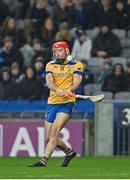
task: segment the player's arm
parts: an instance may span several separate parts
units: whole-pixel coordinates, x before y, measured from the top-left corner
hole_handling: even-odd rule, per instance
[[[64,93],[64,94],[66,97],[70,97],[70,93],[75,92],[75,91],[79,86],[82,80],[82,75],[76,74],[74,74],[73,77],[73,82],[71,88]]]
[[[65,93],[65,96],[67,96],[72,92],[76,90],[79,86],[82,80],[83,70],[83,65],[79,62],[74,66],[73,73],[73,80],[71,88]]]
[[[73,81],[71,89],[71,91],[75,91],[79,86],[82,80],[82,75],[78,74],[74,74],[73,77]]]
[[[47,75],[46,73],[46,83],[48,88],[53,91],[57,91],[56,92],[58,96],[63,96],[64,95],[64,91],[56,86],[55,85],[53,79],[52,73],[48,73]]]
[[[71,91],[75,91],[79,86],[82,80],[83,70],[83,66],[81,62],[77,62],[74,66],[73,73],[73,80],[71,88]]]

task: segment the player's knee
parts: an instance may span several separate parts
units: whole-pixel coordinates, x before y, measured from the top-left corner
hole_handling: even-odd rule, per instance
[[[49,138],[49,143],[55,145],[53,144],[57,144],[58,140],[57,142],[58,138],[57,136],[53,136]]]
[[[49,141],[49,137],[45,137],[45,143],[47,144]]]
[[[55,126],[51,129],[50,138],[49,136],[49,141],[52,141],[58,138],[60,130],[60,127],[56,126]]]
[[[55,126],[55,128],[54,126],[52,130],[53,132],[53,136],[58,136],[60,132],[60,128],[61,130],[60,126]]]

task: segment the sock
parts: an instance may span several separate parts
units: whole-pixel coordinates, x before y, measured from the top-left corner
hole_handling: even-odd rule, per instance
[[[43,156],[40,162],[44,165],[46,166],[48,160],[49,159]]]
[[[73,153],[73,149],[68,148],[65,152],[67,156],[68,155],[71,155]]]

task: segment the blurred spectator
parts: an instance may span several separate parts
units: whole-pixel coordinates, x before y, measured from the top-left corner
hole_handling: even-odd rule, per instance
[[[58,27],[62,22],[69,22],[70,17],[69,16],[68,0],[62,0],[58,1],[58,5],[57,3],[53,8],[51,13],[51,17]]]
[[[4,45],[2,49],[1,56],[4,60],[4,64],[5,66],[9,66],[10,67],[13,62],[17,62],[19,65],[21,70],[23,67],[23,65],[24,59],[21,52],[16,48],[15,49],[13,41],[11,37],[8,36],[4,38]]]
[[[51,51],[50,53],[49,49],[45,48],[42,44],[40,40],[41,39],[34,39],[33,42],[32,46],[28,44],[25,44],[24,47],[23,47],[20,49],[24,57],[24,64],[26,67],[32,65],[37,57],[41,57],[45,59],[45,64],[49,61],[51,60]]]
[[[112,61],[110,59],[106,59],[103,64],[103,68],[100,74],[99,75],[98,80],[97,78],[97,83],[103,83],[105,78],[112,73]]]
[[[35,2],[34,5],[30,6],[29,10],[28,11],[27,18],[30,18],[32,20],[33,26],[35,30],[36,36],[39,32],[39,29],[41,25],[41,22],[42,24],[45,20],[45,19],[49,17],[48,11],[46,10],[47,0],[36,0],[36,4]]]
[[[93,14],[97,8],[98,8],[99,4],[98,0],[86,0],[85,2],[88,9],[89,7],[90,11],[92,11]]]
[[[77,33],[77,37],[74,42],[72,50],[72,55],[75,59],[76,58],[80,60],[80,59],[84,59],[88,60],[90,57],[91,53],[92,43],[89,37],[88,38],[86,32],[81,29],[79,29]]]
[[[86,60],[82,60],[80,61],[83,65],[84,70],[83,74],[83,78],[82,82],[81,82],[79,87],[77,88],[76,93],[79,94],[85,94],[84,89],[84,87],[85,85],[94,83],[94,75],[89,68]]]
[[[20,1],[16,0],[3,0],[4,3],[4,5],[5,3],[8,8],[8,11],[9,9],[11,13],[10,16],[15,17],[16,20],[19,14],[21,5]],[[2,0],[1,0],[1,1],[2,1]]]
[[[93,21],[92,17],[92,13],[90,12],[89,7],[88,9],[84,1],[85,0],[73,0],[73,4],[71,8],[70,6],[69,13],[69,20],[71,27],[75,27],[82,26],[84,28],[89,28],[87,29],[91,28],[92,21]]]
[[[22,2],[20,6],[20,8],[18,8],[17,13],[18,14],[14,16],[18,19],[25,19],[26,17],[27,12],[29,8],[31,5],[31,0],[22,0]],[[19,9],[19,13],[18,11]],[[16,9],[17,9],[17,8],[16,7]]]
[[[11,80],[14,82],[19,83],[19,82],[23,80],[21,79],[23,79],[25,75],[22,73],[21,72],[20,68],[18,63],[14,62],[13,64],[12,62],[11,69]]]
[[[3,39],[7,36],[8,36],[12,37],[14,44],[16,47],[20,47],[24,45],[25,41],[24,39],[23,30],[21,29],[17,29],[16,24],[16,23],[15,19],[11,17],[7,17],[3,24],[1,31],[1,34]]]
[[[15,7],[18,2],[19,1],[13,0],[3,0],[4,3],[8,6],[11,11],[13,11]]]
[[[128,86],[128,91],[130,91],[130,62],[126,64],[126,69],[127,67],[125,76],[126,82],[126,83]]]
[[[81,62],[83,65],[84,70],[83,75],[83,81],[81,81],[85,84],[83,85],[90,84],[94,83],[94,75],[91,71],[91,69],[90,69],[86,60],[81,60]]]
[[[1,69],[4,65],[4,59],[1,54],[0,52],[0,67]]]
[[[113,27],[114,22],[114,18],[113,18],[115,14],[115,11],[112,5],[111,6],[112,1],[110,0],[100,0],[100,4],[95,13],[95,20],[94,27],[98,27],[102,24],[105,24],[111,27]]]
[[[53,8],[57,3],[57,1],[55,0],[48,0],[48,4],[47,9],[50,15],[51,15]]]
[[[32,20],[32,22],[36,23],[37,22],[43,22],[43,20],[45,20],[49,15],[47,11],[46,10],[47,0],[42,1],[44,0],[36,0],[34,4],[32,6],[31,5],[29,9],[28,16],[26,16]]]
[[[115,56],[120,56],[121,51],[121,47],[119,38],[113,33],[107,25],[101,25],[99,34],[94,38],[92,46],[92,52],[91,50],[92,56],[103,57],[103,58]]]
[[[59,30],[56,35],[55,40],[58,41],[64,41],[68,42],[68,43],[70,47],[71,50],[72,48],[72,47],[74,39],[72,34],[69,30],[69,27],[67,23],[66,22],[62,22],[64,23],[60,23],[62,24],[60,25]]]
[[[52,6],[53,6],[58,2],[55,0],[48,0],[48,3]]]
[[[51,18],[47,18],[43,24],[41,28],[41,32],[38,38],[42,40],[41,41],[48,47],[46,48],[51,48],[54,41],[55,36],[57,31],[57,27],[56,26]]]
[[[45,99],[46,99],[49,94],[49,90],[47,86],[46,87],[45,72],[44,68],[45,69],[44,63],[45,65],[44,60],[44,59],[40,57],[38,57],[35,59],[34,66],[36,71],[37,77],[40,81],[40,87],[42,94],[42,98]]]
[[[21,29],[23,29],[23,34],[25,42],[25,44],[31,44],[32,42],[33,37],[34,39],[34,31],[32,23],[32,21],[28,19],[26,19],[22,21],[21,24]]]
[[[6,2],[7,1],[2,1],[4,2],[0,1],[0,27],[2,25],[4,21],[7,17],[12,15],[11,9],[10,8]]]
[[[26,66],[26,67],[31,65],[32,64],[32,60],[33,56],[34,55],[33,50],[30,44],[26,44],[21,48],[20,49],[20,50],[24,58],[24,66]]]
[[[16,86],[14,82],[11,82],[11,78],[10,71],[8,67],[3,67],[1,70],[1,74],[0,89],[0,100],[12,100],[17,99],[18,95],[18,90],[19,92],[18,86]]]
[[[36,76],[36,72],[33,67],[29,66],[31,67],[28,67],[26,68],[25,77],[21,82],[20,84],[21,92],[21,98],[24,100],[36,100],[40,99],[41,95],[40,85],[40,81],[38,80]]]
[[[39,39],[34,39],[33,44],[33,48],[32,46],[33,50],[32,64],[37,57],[41,57],[45,59],[44,63],[46,64],[47,62],[51,60],[51,53],[48,49],[44,47]]]
[[[45,62],[44,58],[40,57],[36,57],[38,58],[34,59],[34,65],[36,72],[38,78],[45,78],[45,70],[43,69],[45,69],[44,65],[45,66],[44,60]]]
[[[116,64],[115,64],[112,70],[112,74],[108,75],[104,80],[104,82],[102,86],[102,91],[109,91],[113,93],[114,96],[115,94],[115,93],[123,91],[127,91],[128,90],[128,86],[125,79],[125,74],[124,69],[122,64],[118,63]]]
[[[87,0],[86,2],[85,0],[86,6],[87,10],[88,8],[89,16],[90,18],[88,19],[90,19],[89,22],[90,20],[88,28],[91,29],[95,27],[94,25],[95,23],[95,13],[98,8],[99,8],[100,2],[99,4],[98,0]]]
[[[127,18],[127,29],[130,29],[130,0],[127,0],[126,6]]]
[[[122,29],[126,29],[128,25],[127,24],[127,20],[128,16],[127,18],[127,12],[125,6],[125,5],[122,0],[118,0],[116,3],[116,5],[115,14],[113,18],[115,19],[114,22],[115,28]]]

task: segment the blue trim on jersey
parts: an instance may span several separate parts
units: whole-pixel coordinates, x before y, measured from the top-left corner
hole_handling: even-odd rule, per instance
[[[55,121],[57,113],[61,113],[60,112],[67,114],[71,117],[74,107],[75,103],[73,102],[67,102],[69,103],[59,104],[48,104],[47,107],[45,117],[47,121],[53,123]]]
[[[51,62],[50,60],[50,64],[57,64],[57,61],[56,60],[52,60]]]
[[[75,74],[83,75],[83,72],[79,71],[74,71],[74,75]]]
[[[77,63],[78,62],[69,61],[68,65],[69,63],[69,65],[73,65]]]
[[[45,74],[52,73],[51,71],[45,71]]]

